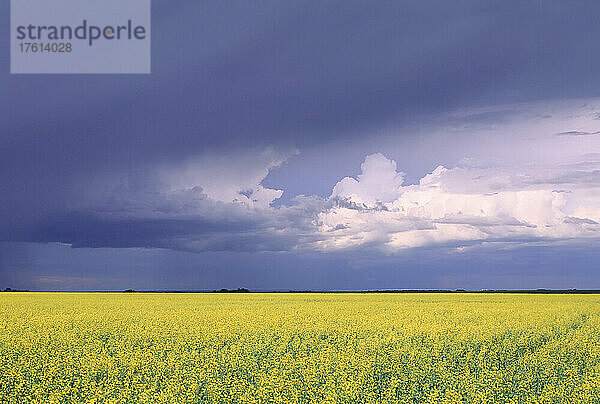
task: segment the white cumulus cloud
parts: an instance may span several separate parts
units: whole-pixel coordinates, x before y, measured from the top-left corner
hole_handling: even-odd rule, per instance
[[[357,203],[363,204],[372,204],[378,202],[384,203],[393,201],[400,195],[400,191],[404,178],[404,173],[396,171],[397,167],[395,161],[387,159],[383,154],[378,153],[367,156],[361,166],[362,173],[355,179],[351,177],[346,177],[336,184],[334,188],[331,197],[348,198]]]
[[[592,162],[558,167],[528,166],[501,168],[456,167],[450,169],[440,166],[422,178],[418,184],[402,185],[403,174],[397,171],[396,163],[380,154],[366,156],[361,173],[356,179],[346,177],[336,184],[330,199],[330,207],[319,213],[317,221],[318,232],[325,236],[313,244],[314,248],[326,251],[372,246],[391,252],[403,249],[437,244],[486,241],[490,240],[600,238],[600,164]]]

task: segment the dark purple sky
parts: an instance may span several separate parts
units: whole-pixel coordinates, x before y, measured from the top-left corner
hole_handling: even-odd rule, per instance
[[[600,236],[600,125],[599,24],[600,6],[597,2],[505,1],[491,5],[473,1],[409,1],[222,2],[154,1],[152,13],[152,75],[9,75],[9,32],[0,38],[0,98],[0,287],[21,287],[42,290],[125,289],[205,289],[246,286],[255,289],[471,288],[600,287],[597,252]],[[9,27],[9,2],[0,3],[3,26]]]

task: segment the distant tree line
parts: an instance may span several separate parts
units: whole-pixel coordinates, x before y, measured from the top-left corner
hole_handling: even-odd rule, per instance
[[[22,289],[16,289],[8,288],[8,287],[4,289],[3,292],[30,292],[30,290]]]
[[[249,293],[249,290],[245,288],[231,289],[227,289],[223,288],[219,290],[214,290],[211,292],[216,293]],[[169,290],[167,291],[142,291],[142,293],[154,292],[155,293],[187,293],[183,291],[173,290]],[[133,289],[127,289],[122,292],[125,293],[137,293],[139,292]]]
[[[248,289],[244,288],[240,288],[233,290],[231,290],[223,288],[224,289],[217,290],[213,290],[213,293],[248,293],[249,291]]]

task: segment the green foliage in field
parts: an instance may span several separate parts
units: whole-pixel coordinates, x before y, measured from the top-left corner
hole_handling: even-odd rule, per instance
[[[0,295],[0,403],[40,402],[45,403],[113,402],[118,403],[253,402],[354,403],[386,402],[417,403],[547,403],[600,402],[600,295],[369,294],[35,294],[17,293]]]

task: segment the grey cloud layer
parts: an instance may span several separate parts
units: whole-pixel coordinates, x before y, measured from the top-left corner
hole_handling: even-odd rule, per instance
[[[174,1],[153,3],[153,73],[150,77],[118,76],[0,76],[0,183],[2,198],[0,217],[13,217],[16,222],[29,220],[32,214],[48,214],[62,210],[71,201],[72,183],[98,174],[109,175],[155,164],[171,165],[210,150],[220,153],[249,146],[296,146],[303,150],[330,141],[350,142],[350,132],[360,133],[393,122],[416,120],[461,106],[483,105],[524,100],[593,95],[600,93],[597,44],[600,28],[595,17],[600,13],[600,4],[589,0],[576,3],[506,1],[489,4],[473,1],[366,2],[362,1],[240,2],[196,2]],[[9,1],[0,4],[5,26],[9,26]],[[0,55],[0,65],[7,73],[9,60]],[[0,47],[9,49],[9,36],[2,36]]]
[[[495,151],[498,163],[481,164],[477,155],[462,159],[448,168],[441,165],[415,183],[407,183],[399,163],[380,153],[369,154],[364,159],[358,175],[345,177],[330,185],[328,196],[295,196],[287,203],[275,204],[282,197],[283,190],[263,185],[266,177],[291,159],[303,159],[296,148],[259,147],[219,154],[205,153],[175,162],[141,166],[108,174],[102,171],[70,183],[68,201],[51,213],[35,212],[23,221],[7,216],[0,218],[0,236],[7,241],[62,242],[78,247],[137,247],[195,251],[346,251],[367,248],[390,254],[411,248],[441,245],[458,247],[492,241],[526,243],[543,240],[585,240],[595,242],[600,236],[600,163],[600,139],[592,136],[555,136],[557,127],[591,133],[600,129],[600,121],[596,119],[600,106],[600,100],[586,100],[557,105],[535,105],[521,108],[520,118],[508,113],[502,121],[476,125],[465,139],[490,138],[504,147],[478,148],[483,155]],[[425,143],[411,153],[428,152]],[[536,156],[521,152],[536,149]],[[329,152],[335,158],[336,149]]]
[[[440,166],[413,185],[403,185],[403,174],[397,171],[396,163],[380,153],[366,156],[358,178],[347,177],[336,183],[329,198],[298,196],[290,206],[272,207],[271,203],[281,194],[275,190],[261,188],[262,178],[252,186],[253,170],[248,173],[249,183],[243,184],[235,195],[209,196],[200,185],[178,189],[171,188],[133,189],[121,186],[94,200],[94,204],[38,223],[13,241],[60,241],[78,247],[140,247],[195,251],[276,251],[315,250],[325,252],[369,248],[391,254],[407,248],[442,245],[459,247],[488,241],[527,242],[538,240],[600,240],[600,161],[589,161],[585,170],[580,165],[503,167],[455,167],[450,169]],[[258,189],[271,199],[254,199],[243,191],[250,185],[250,189]],[[235,189],[236,183],[222,185]],[[276,163],[270,162],[265,167],[271,167]]]
[[[596,96],[600,93],[598,1],[583,1],[578,3],[505,1],[487,5],[477,1],[366,2],[362,1],[250,2],[193,2],[178,0],[153,3],[153,74],[149,76],[0,76],[0,240],[63,241],[77,246],[152,247],[193,250],[260,250],[381,248],[386,251],[412,245],[448,240],[454,230],[470,240],[503,237],[547,237],[540,228],[587,237],[597,220],[593,206],[598,134],[587,111],[582,122],[574,115],[567,124],[553,119],[555,112],[542,112],[530,119],[547,123],[544,137],[530,142],[531,128],[511,125],[512,109],[482,110],[462,116],[447,116],[457,109],[553,98]],[[440,173],[437,197],[455,202],[461,193],[473,195],[470,203],[503,205],[510,192],[533,192],[539,202],[563,198],[566,206],[551,224],[507,210],[505,216],[437,210],[423,203],[420,213],[401,214],[410,193],[434,194],[433,187],[407,188],[402,178],[418,179],[439,164],[452,168],[461,157],[475,157],[473,165]],[[379,150],[397,162],[395,171],[388,160],[381,160],[378,175],[391,177],[380,184],[356,177],[361,159]],[[520,166],[529,158],[548,168],[560,161],[567,165],[547,176],[543,167],[523,181]],[[476,171],[477,160],[485,166],[511,165],[500,179],[494,170]],[[447,126],[434,136],[426,127],[440,115]],[[280,194],[292,182],[301,184],[290,200]],[[0,15],[9,27],[9,2],[0,2]],[[401,124],[423,127],[423,132],[394,131]],[[267,183],[288,167],[289,181]],[[8,55],[0,56],[0,67],[9,72]],[[9,49],[9,36],[0,36],[0,48]],[[374,136],[376,131],[391,127],[392,135]],[[464,129],[499,126],[501,131]],[[578,161],[583,149],[590,155]],[[293,158],[296,148],[305,154]],[[292,199],[302,193],[315,196]]]

